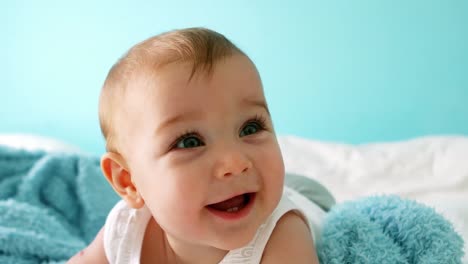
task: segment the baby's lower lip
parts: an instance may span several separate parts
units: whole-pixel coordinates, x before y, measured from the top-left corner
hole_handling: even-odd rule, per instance
[[[245,217],[249,214],[252,209],[256,197],[256,193],[251,193],[249,202],[242,208],[237,211],[234,211],[230,212],[217,210],[212,208],[208,206],[206,207],[209,212],[215,216],[224,220],[234,221],[235,220],[239,220]]]

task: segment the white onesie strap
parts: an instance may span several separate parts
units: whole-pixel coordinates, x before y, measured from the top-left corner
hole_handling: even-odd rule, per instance
[[[147,224],[151,217],[151,215],[146,207],[139,209],[133,209],[128,207],[124,200],[120,200],[114,207],[109,214],[106,220],[103,239],[104,243],[104,248],[107,259],[110,264],[140,264],[140,255],[145,231]]]
[[[265,223],[260,226],[254,238],[247,246],[234,250],[230,251],[225,257],[219,264],[241,263],[250,264],[256,264],[260,263],[264,250],[269,239],[277,223],[282,216],[288,212],[293,210],[299,214],[302,218],[306,220],[305,216],[299,211],[298,207],[291,202],[286,195],[283,195],[277,207],[270,216]]]

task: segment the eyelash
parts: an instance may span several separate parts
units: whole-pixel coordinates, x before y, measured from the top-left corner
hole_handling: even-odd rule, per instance
[[[253,118],[248,119],[243,125],[241,129],[245,127],[247,124],[252,123],[257,123],[259,126],[260,131],[266,130],[267,128],[266,122],[266,118],[264,116],[256,114]]]
[[[170,146],[170,150],[175,149],[175,148],[180,141],[184,139],[193,136],[199,137],[198,138],[203,141],[203,139],[199,132],[196,130],[189,130],[184,133],[181,134],[175,138],[176,139],[171,142],[173,142]],[[266,119],[264,116],[258,114],[253,117],[249,119],[242,125],[241,130],[248,124],[253,123],[257,123],[259,127],[259,131],[262,131],[267,130]]]
[[[184,139],[193,136],[195,136],[201,139],[203,139],[202,138],[199,133],[195,130],[189,130],[184,133],[180,135],[177,137],[176,138],[170,146],[170,150],[175,149],[178,143],[179,142]]]

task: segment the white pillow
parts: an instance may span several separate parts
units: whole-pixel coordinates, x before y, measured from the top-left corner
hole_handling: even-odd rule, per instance
[[[29,150],[33,151],[38,150],[46,151],[51,152],[68,152],[81,153],[83,152],[80,148],[66,143],[57,139],[37,135],[27,134],[0,134],[0,145],[3,145],[15,148]]]

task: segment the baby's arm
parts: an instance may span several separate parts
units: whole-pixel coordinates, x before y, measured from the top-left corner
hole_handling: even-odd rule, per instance
[[[87,263],[106,264],[108,263],[104,250],[103,239],[104,228],[101,229],[95,238],[87,248],[79,252],[68,261],[67,264],[83,263]]]
[[[264,264],[289,263],[302,264],[300,263],[315,264],[319,264],[312,237],[308,228],[303,219],[293,212],[288,212],[278,221],[274,230],[265,248],[261,263]]]

